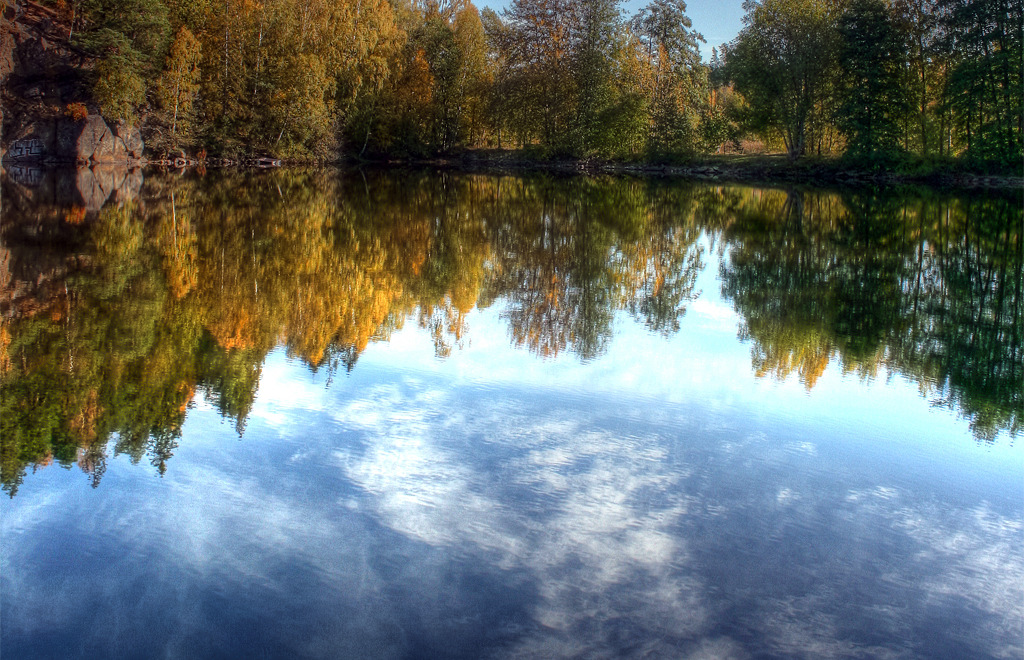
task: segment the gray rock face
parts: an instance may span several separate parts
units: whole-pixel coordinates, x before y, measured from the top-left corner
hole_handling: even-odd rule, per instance
[[[100,133],[90,160],[95,163],[125,163],[127,160],[127,151],[122,140],[114,135],[112,131],[103,123],[104,131]]]
[[[74,141],[72,154],[77,162],[86,162],[93,160],[100,162],[111,162],[114,151],[113,144],[113,135],[103,119],[97,115],[90,115],[82,122],[83,126]]]
[[[4,161],[40,161],[56,152],[57,130],[56,121],[39,121],[31,124],[15,134],[6,153],[3,157]]]
[[[60,119],[55,121],[39,121],[30,124],[15,135],[3,157],[4,162],[72,162],[80,164],[131,164],[141,159],[145,147],[139,130],[134,127],[118,126],[115,134],[99,115],[89,115],[83,120]]]
[[[144,151],[144,142],[138,128],[134,126],[130,127],[120,123],[115,130],[115,134],[123,143],[126,149],[128,156],[133,159],[141,159]]]

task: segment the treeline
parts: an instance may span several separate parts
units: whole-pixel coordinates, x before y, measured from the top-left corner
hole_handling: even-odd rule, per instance
[[[741,122],[746,128],[780,140],[790,155],[844,152],[856,159],[883,160],[902,153],[944,157],[963,156],[975,161],[1004,162],[1020,167],[1024,132],[1024,3],[1014,0],[768,0],[748,3],[744,29],[725,49],[720,69],[745,99]]]
[[[460,0],[49,0],[66,17],[71,41],[96,63],[91,72],[94,98],[107,118],[130,121],[144,116],[151,147],[165,151],[182,149],[220,154],[261,153],[300,158],[331,158],[341,154],[419,156],[472,147],[528,147],[542,154],[618,158],[692,155],[716,151],[731,141],[753,136],[792,155],[845,153],[856,159],[885,160],[902,153],[1019,164],[1024,152],[1024,5],[1018,0],[764,0],[747,2],[743,31],[705,64],[697,48],[703,37],[694,30],[682,0],[653,0],[633,16],[624,15],[619,0],[515,0],[500,14]]]
[[[1024,133],[1022,3],[1009,0],[768,0],[748,3],[744,30],[705,65],[683,0],[655,0],[631,18],[621,12],[618,0],[515,0],[501,15],[462,1],[409,4],[402,0],[54,0],[68,17],[73,42],[96,58],[93,91],[105,116],[129,121],[144,113],[152,130],[150,144],[164,151],[181,148],[224,154],[263,152],[282,156],[328,158],[340,154],[426,156],[470,146],[530,147],[544,154],[610,157],[691,155],[718,150],[724,143],[750,134],[793,155],[846,153],[856,159],[885,160],[902,152],[1019,164]]]

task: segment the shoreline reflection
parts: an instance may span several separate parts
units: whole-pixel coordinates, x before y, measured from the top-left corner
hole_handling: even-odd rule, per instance
[[[978,441],[1018,436],[1024,403],[1022,227],[1019,198],[778,190],[614,178],[491,177],[471,175],[289,170],[153,176],[132,183],[132,194],[111,195],[104,206],[61,204],[58,196],[5,179],[0,350],[2,486],[13,497],[29,469],[49,464],[78,465],[99,485],[110,450],[164,472],[181,439],[181,426],[199,394],[244,433],[268,353],[279,345],[314,370],[351,371],[370,342],[384,342],[409,322],[429,331],[437,358],[449,356],[473,336],[466,317],[474,309],[496,307],[508,330],[508,342],[545,360],[595,360],[615,340],[614,319],[620,313],[671,341],[693,303],[716,292],[698,290],[697,280],[710,262],[707,247],[720,253],[720,294],[740,315],[739,337],[751,345],[751,370],[760,377],[796,378],[810,390],[830,363],[865,379],[900,373],[918,384],[922,396],[967,418]]]

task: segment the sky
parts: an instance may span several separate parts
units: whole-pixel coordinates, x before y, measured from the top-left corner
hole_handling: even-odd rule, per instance
[[[689,0],[687,4],[687,14],[692,20],[693,28],[704,36],[707,43],[701,45],[701,54],[706,61],[711,57],[711,48],[732,40],[740,30],[743,13],[742,6],[744,0]],[[622,7],[628,14],[633,14],[647,4],[647,0],[623,0]],[[482,8],[487,6],[499,12],[509,4],[509,0],[478,0],[477,5]]]

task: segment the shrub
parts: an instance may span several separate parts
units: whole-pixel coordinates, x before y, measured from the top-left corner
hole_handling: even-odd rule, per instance
[[[75,121],[83,121],[88,115],[88,108],[82,103],[68,103],[63,114]]]

